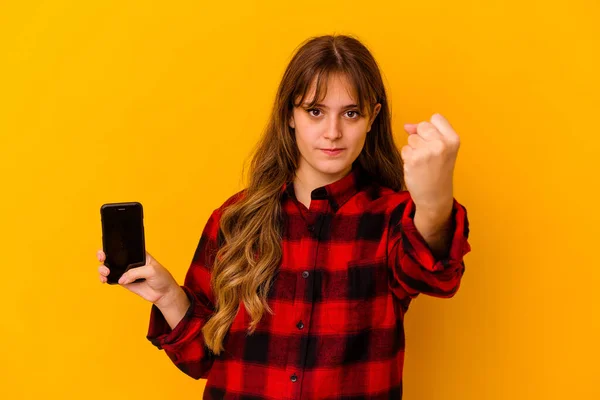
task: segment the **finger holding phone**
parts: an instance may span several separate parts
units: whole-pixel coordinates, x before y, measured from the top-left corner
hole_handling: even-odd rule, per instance
[[[139,202],[130,202],[128,203],[109,203],[102,205],[101,210],[103,249],[97,251],[97,260],[102,263],[98,269],[100,275],[99,278],[102,283],[118,284],[161,308],[169,308],[173,302],[182,303],[182,299],[185,295],[171,273],[146,251],[145,244],[143,222],[143,208]]]
[[[164,300],[166,295],[179,288],[179,286],[168,270],[159,263],[146,251],[147,264],[143,266],[129,269],[118,281],[120,285],[150,302],[157,305],[161,303],[161,299]],[[107,276],[111,273],[107,265],[101,264],[98,269],[101,283],[107,283]],[[98,260],[102,263],[106,260],[106,256],[103,250],[98,250],[97,255]],[[136,282],[135,281],[141,278],[145,280]]]

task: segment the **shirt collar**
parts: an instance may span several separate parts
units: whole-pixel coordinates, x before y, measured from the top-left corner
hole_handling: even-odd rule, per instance
[[[311,193],[311,200],[328,200],[334,212],[335,212],[365,185],[367,181],[367,173],[359,162],[354,162],[352,166],[352,170],[344,177],[330,184],[316,188]],[[282,188],[282,198],[289,197],[296,200],[293,181],[287,181]]]

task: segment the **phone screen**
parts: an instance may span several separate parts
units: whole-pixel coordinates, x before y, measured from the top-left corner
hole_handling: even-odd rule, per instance
[[[101,210],[102,218],[103,244],[106,257],[104,264],[109,268],[110,272],[107,280],[112,283],[117,282],[120,277],[131,267],[141,266],[145,264],[145,249],[142,205],[139,203],[114,203],[104,205]]]

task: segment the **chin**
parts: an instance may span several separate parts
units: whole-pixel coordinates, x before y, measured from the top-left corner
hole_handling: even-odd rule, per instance
[[[334,160],[336,161],[319,162],[315,164],[315,169],[319,172],[323,174],[330,175],[337,175],[344,172],[344,171],[348,171],[351,167],[352,163],[341,160]]]

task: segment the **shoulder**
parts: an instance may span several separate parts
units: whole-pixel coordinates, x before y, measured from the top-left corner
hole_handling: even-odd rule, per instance
[[[226,208],[236,203],[245,197],[247,189],[243,189],[231,195],[219,206],[212,211],[211,219],[218,223],[222,215]]]
[[[405,190],[398,191],[374,181],[367,185],[364,191],[364,196],[371,202],[373,202],[375,207],[384,209],[390,212],[399,207],[404,207],[412,200],[409,192]]]
[[[241,200],[245,197],[247,190],[246,188],[235,193],[227,198],[218,209],[222,211],[229,206],[234,204]]]
[[[244,189],[230,196],[219,206],[212,211],[205,225],[200,243],[206,243],[207,238],[217,243],[217,248],[223,244],[223,234],[221,228],[221,218],[226,208],[240,200],[245,196],[246,190]]]
[[[398,223],[406,213],[411,213],[412,199],[409,192],[405,190],[398,191],[383,185],[377,184],[373,184],[368,189],[366,195],[369,204],[367,207],[371,213],[385,214],[390,223]]]

